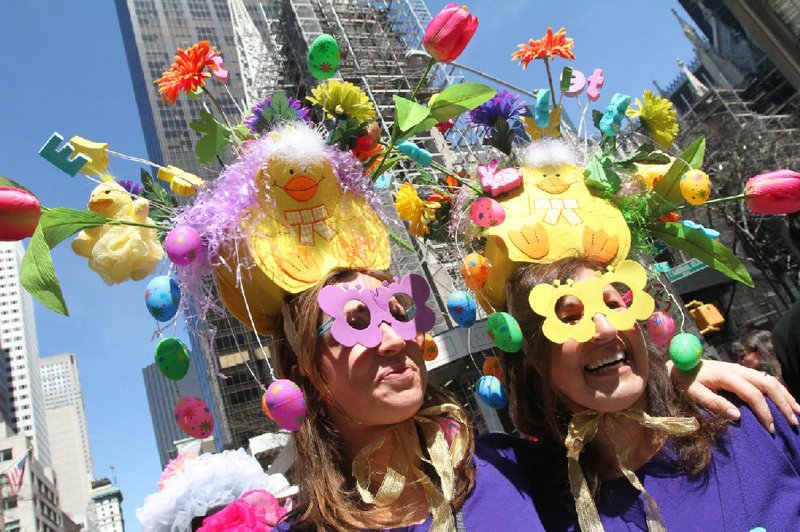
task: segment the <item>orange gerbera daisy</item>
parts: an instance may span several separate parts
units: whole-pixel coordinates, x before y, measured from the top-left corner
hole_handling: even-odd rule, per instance
[[[188,94],[205,85],[205,79],[211,77],[211,73],[204,71],[207,66],[212,70],[219,68],[218,64],[220,53],[210,46],[209,41],[201,41],[184,50],[179,48],[173,64],[155,82],[159,85],[159,90],[162,94],[162,101],[168,101],[171,105],[175,104],[181,90]]]
[[[512,60],[521,60],[520,64],[524,70],[532,60],[537,59],[546,58],[551,59],[557,56],[567,59],[574,60],[575,56],[572,52],[574,45],[574,39],[566,37],[566,31],[563,27],[554,34],[552,28],[549,27],[545,36],[540,40],[531,39],[528,44],[518,44],[518,50],[512,54]]]

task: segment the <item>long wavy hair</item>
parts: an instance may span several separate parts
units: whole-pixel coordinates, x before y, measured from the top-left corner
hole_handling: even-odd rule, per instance
[[[732,350],[739,360],[749,352],[757,352],[761,358],[759,365],[756,369],[764,372],[775,377],[783,383],[781,365],[775,354],[772,339],[772,335],[770,331],[762,330],[755,330],[749,332],[739,340],[732,344]]]
[[[519,431],[526,435],[538,437],[552,453],[553,480],[562,488],[568,487],[566,454],[564,450],[564,441],[572,414],[555,391],[550,379],[550,370],[554,344],[547,339],[542,332],[544,318],[533,312],[528,301],[529,294],[534,285],[573,278],[583,269],[603,271],[602,265],[582,257],[570,257],[548,264],[533,264],[520,268],[512,277],[507,288],[508,311],[519,321],[525,340],[524,353],[503,354],[502,361],[509,390],[509,409]],[[681,471],[689,475],[696,475],[704,471],[710,461],[713,445],[726,422],[712,414],[701,413],[694,403],[673,387],[665,365],[667,355],[647,340],[649,359],[649,378],[646,386],[647,400],[647,413],[654,416],[689,416],[698,420],[701,429],[686,437],[671,437],[676,456],[676,464]],[[581,460],[587,482],[595,494],[600,485],[601,473],[607,465],[601,456],[589,444]]]
[[[296,454],[294,469],[297,484],[300,486],[299,501],[290,517],[294,524],[302,528],[343,531],[359,529],[383,529],[387,524],[379,520],[382,509],[364,503],[355,487],[355,480],[351,472],[352,457],[346,456],[339,431],[328,414],[330,408],[341,408],[331,396],[320,369],[322,343],[318,341],[318,328],[321,323],[322,313],[317,300],[322,287],[340,282],[354,273],[362,273],[383,281],[393,281],[388,273],[361,269],[338,269],[327,275],[318,285],[299,294],[287,303],[296,331],[300,353],[295,353],[286,338],[281,316],[276,328],[279,332],[275,339],[278,374],[294,381],[303,391],[307,404],[307,413],[304,424],[294,435]],[[475,468],[472,460],[474,452],[474,436],[471,426],[468,430],[467,454],[455,470],[456,487],[452,506],[454,512],[461,508],[474,486]],[[428,383],[422,407],[426,408],[447,403],[459,404],[456,398]],[[427,473],[435,478],[432,468]]]

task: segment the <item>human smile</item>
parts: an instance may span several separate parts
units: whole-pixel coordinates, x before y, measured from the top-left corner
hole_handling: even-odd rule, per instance
[[[629,357],[625,351],[617,351],[585,366],[583,369],[593,375],[609,373],[613,370],[617,370],[620,366],[625,365],[629,362]]]

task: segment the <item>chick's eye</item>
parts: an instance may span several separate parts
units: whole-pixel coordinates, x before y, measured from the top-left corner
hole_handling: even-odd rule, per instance
[[[294,169],[289,169],[289,173],[290,175],[294,174]]]
[[[111,192],[111,190],[107,190],[103,193],[108,194],[112,193]]]

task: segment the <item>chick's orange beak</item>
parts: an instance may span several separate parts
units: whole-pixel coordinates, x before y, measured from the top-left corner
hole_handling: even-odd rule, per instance
[[[319,186],[319,182],[304,174],[300,174],[289,180],[284,187],[284,191],[293,199],[299,202],[304,202],[310,200],[315,194]]]

